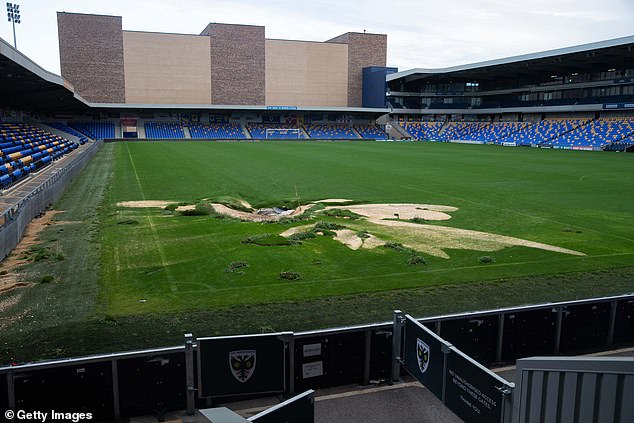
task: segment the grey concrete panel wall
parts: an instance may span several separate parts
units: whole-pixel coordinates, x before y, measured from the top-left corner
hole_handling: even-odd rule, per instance
[[[124,61],[123,48],[122,17],[57,12],[61,69],[62,77],[72,84],[77,92],[85,99],[92,102],[115,103],[125,103]]]
[[[348,44],[348,107],[362,107],[362,92],[363,68],[373,66],[378,66],[382,67],[386,66],[387,48],[387,35],[383,34],[353,33],[347,33],[329,40],[328,42],[340,43],[344,43]]]
[[[212,104],[255,105],[265,105],[265,28],[261,26],[218,24],[213,23],[208,25],[201,35],[209,35],[211,45],[211,82]]]

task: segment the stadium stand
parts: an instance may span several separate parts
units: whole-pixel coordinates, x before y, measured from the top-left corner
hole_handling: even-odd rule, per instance
[[[627,138],[634,134],[634,120],[626,119],[596,119],[585,125],[579,126],[569,132],[564,134],[552,141],[554,146],[567,147],[602,147],[608,144],[618,142]]]
[[[81,145],[85,144],[89,139],[82,133],[60,122],[47,122],[45,124],[51,127],[67,133],[71,135],[76,136],[79,140]]]
[[[386,140],[388,137],[386,133],[380,128],[376,125],[354,125],[354,127],[361,136],[362,138],[367,139]]]
[[[472,126],[462,139],[465,140],[481,141],[486,142],[494,142],[500,139],[507,138],[512,134],[526,128],[529,124],[520,122],[496,122],[487,124],[475,123],[470,126]]]
[[[192,139],[247,139],[240,125],[231,123],[213,123],[209,124],[197,123],[193,123],[189,125],[190,134]],[[147,124],[146,126],[146,135],[147,133]]]
[[[345,124],[335,124],[325,125],[314,124],[306,126],[306,131],[310,138],[319,139],[358,139],[359,137],[352,127]]]
[[[184,139],[185,137],[181,124],[176,122],[146,122],[145,127],[146,139]]]
[[[77,144],[38,128],[25,124],[20,123],[16,124],[0,124],[0,188],[6,188],[25,177],[32,172],[45,166],[55,159],[77,148]]]
[[[439,133],[444,123],[442,122],[404,122],[403,127],[413,138],[418,140],[433,141],[437,141],[442,140]]]
[[[300,140],[306,138],[300,127],[292,124],[270,123],[252,123],[247,125],[247,127],[251,135],[255,139],[264,139],[268,138],[283,139],[297,139],[298,137],[296,131],[286,131],[289,129],[300,130],[299,135]],[[280,129],[280,131],[272,131],[270,130]],[[267,138],[267,130],[269,130],[269,134]]]
[[[442,140],[446,141],[463,140],[467,140],[470,133],[474,131],[479,131],[483,128],[485,128],[487,124],[482,122],[448,122],[440,133]]]
[[[496,141],[500,143],[506,142],[511,143],[515,143],[518,145],[550,145],[551,141],[555,140],[564,134],[571,131],[579,126],[584,125],[590,121],[587,119],[547,119],[535,124],[528,125],[520,130]]]
[[[72,122],[67,122],[69,127],[95,140],[102,139],[111,139],[115,138],[115,126],[114,122],[74,121]]]

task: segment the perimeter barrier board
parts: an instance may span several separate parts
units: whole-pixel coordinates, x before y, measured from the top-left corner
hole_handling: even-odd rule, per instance
[[[166,411],[184,409],[186,408],[186,386],[185,355],[183,351],[174,352],[122,359],[117,361],[121,417],[128,417],[146,415],[160,415]]]
[[[199,397],[224,397],[271,393],[283,393],[286,389],[286,346],[283,339],[287,334],[277,333],[271,334],[202,338],[198,338],[198,357]]]
[[[616,344],[630,343],[634,342],[634,299],[629,299],[627,300],[622,300],[617,302],[614,330],[614,337],[613,342]]]
[[[564,307],[561,337],[561,344],[560,349],[561,353],[575,352],[603,347],[607,345],[610,317],[610,302],[602,302],[593,304],[582,304],[572,305]]]
[[[473,316],[463,319],[452,319],[442,321],[441,325],[440,336],[453,344],[462,351],[480,362],[490,363],[496,361],[496,349],[498,333],[499,320],[497,315],[486,315],[482,316]]]
[[[451,353],[447,355],[447,368],[445,396],[445,405],[459,417],[469,423],[493,423],[502,422],[505,414],[505,396],[512,392],[512,387],[508,382],[463,353],[455,347],[451,347]]]
[[[114,416],[114,404],[112,380],[112,366],[110,361],[94,363],[76,364],[44,369],[32,368],[25,371],[16,371],[14,378],[14,383],[16,410],[38,411],[53,410],[64,413],[91,413],[93,421],[113,420]]]
[[[502,351],[501,361],[512,361],[520,358],[537,355],[547,355],[553,353],[555,346],[557,311],[552,308],[511,312],[504,314],[504,321]]]
[[[390,376],[390,372],[392,356],[392,327],[386,328],[373,330],[372,333],[371,343],[370,370],[369,378],[375,380],[388,379]]]
[[[363,330],[342,332],[312,336],[295,336],[295,389],[300,390],[349,384],[362,381],[363,377],[364,355],[364,338],[365,334]]]
[[[403,365],[408,372],[417,379],[437,397],[442,400],[444,387],[443,384],[444,376],[445,354],[451,345],[426,327],[408,315],[406,315],[404,338],[402,350]]]
[[[5,410],[9,409],[9,403],[8,394],[9,394],[7,385],[8,375],[0,372],[0,413]]]
[[[305,392],[287,400],[260,413],[249,418],[249,421],[257,423],[314,423],[314,390],[309,390]]]
[[[468,423],[500,423],[507,422],[510,416],[510,407],[508,403],[514,386],[456,348],[407,314],[404,325],[404,341],[402,349],[403,367],[444,403],[446,407]]]

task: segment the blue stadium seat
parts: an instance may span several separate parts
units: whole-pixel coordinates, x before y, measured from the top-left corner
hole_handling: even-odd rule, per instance
[[[306,131],[310,138],[319,139],[359,139],[358,135],[350,125],[342,124],[329,124],[327,125],[317,124],[306,125]]]
[[[239,124],[229,123],[212,123],[208,124],[200,123],[193,123],[189,125],[190,134],[192,139],[247,139]]]
[[[182,125],[178,122],[160,122],[150,121],[145,123],[145,131],[147,139],[184,139],[185,137]]]
[[[77,144],[36,127],[23,123],[8,124],[0,124],[0,163],[0,187],[6,188],[25,177],[32,172],[45,166],[54,159],[69,153],[78,146]]]
[[[386,133],[380,128],[376,125],[354,125],[354,127],[361,136],[362,138],[367,139],[386,140],[388,137]]]

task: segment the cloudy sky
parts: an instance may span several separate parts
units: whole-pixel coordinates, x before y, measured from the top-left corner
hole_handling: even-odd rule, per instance
[[[267,0],[187,0],[173,1],[151,0],[17,0],[22,12],[22,23],[17,26],[18,49],[48,70],[59,74],[59,60],[56,15],[57,11],[118,15],[123,17],[123,29],[197,34],[210,22],[265,25],[267,38],[293,39],[323,41],[348,31],[388,33],[388,65],[404,70],[416,67],[434,68],[464,64],[621,37],[634,34],[634,0],[376,0],[313,0],[309,1]],[[13,40],[11,25],[5,18],[0,25],[0,37],[12,44]]]

